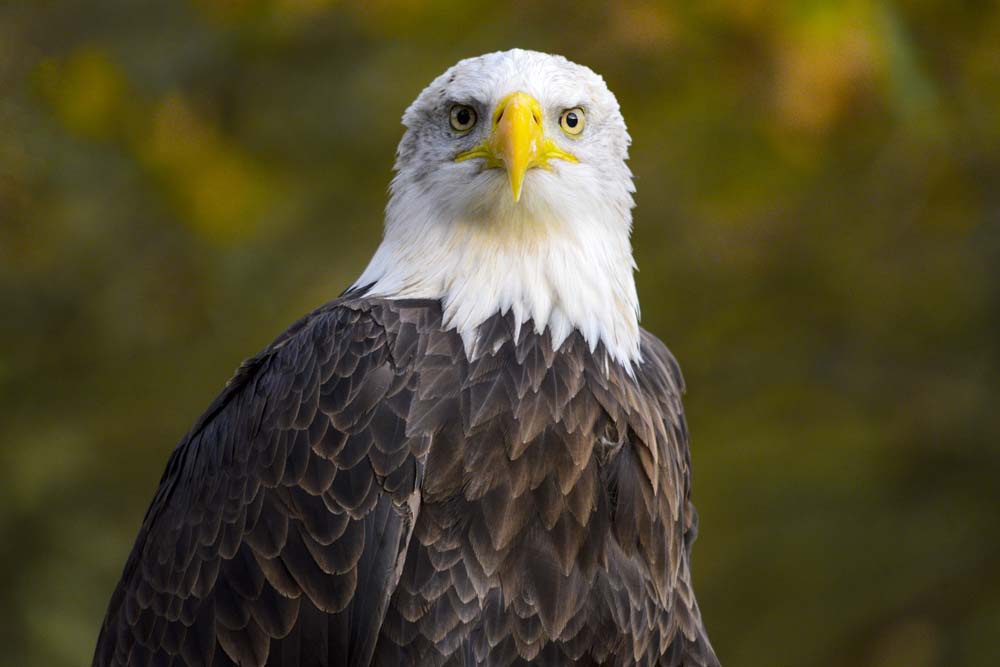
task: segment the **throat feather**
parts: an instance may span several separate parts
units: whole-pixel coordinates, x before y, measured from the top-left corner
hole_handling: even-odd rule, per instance
[[[574,182],[568,173],[532,172],[521,201],[516,205],[509,197],[502,174],[493,170],[479,174],[464,188],[447,190],[418,181],[410,171],[401,171],[393,182],[383,241],[355,286],[367,286],[366,295],[390,298],[428,298],[441,300],[445,326],[460,333],[469,354],[476,350],[478,326],[496,314],[512,313],[517,335],[526,324],[539,333],[548,330],[551,342],[557,349],[573,331],[578,331],[593,351],[602,343],[612,361],[630,369],[640,358],[639,309],[633,275],[635,267],[629,239],[631,228],[631,183],[623,163],[621,176],[609,193]]]
[[[453,227],[446,235],[436,228],[418,237],[397,238],[388,234],[356,285],[370,285],[368,295],[392,298],[432,298],[442,300],[445,326],[460,333],[470,356],[476,352],[478,327],[493,315],[512,313],[517,334],[526,322],[539,334],[548,329],[552,343],[557,349],[574,330],[579,331],[593,351],[602,342],[613,360],[627,367],[639,359],[638,303],[632,274],[634,266],[627,240],[568,235],[535,233],[504,236]]]

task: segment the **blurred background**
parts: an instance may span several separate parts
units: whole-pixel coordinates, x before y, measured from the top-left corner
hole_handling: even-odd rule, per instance
[[[377,244],[402,110],[430,80],[461,57],[517,46],[561,53],[602,73],[621,103],[634,140],[631,161],[638,188],[634,238],[644,325],[667,341],[684,368],[702,534],[695,548],[696,587],[714,646],[728,666],[993,666],[1000,655],[1000,7],[993,2],[712,0],[680,3],[578,1],[573,4],[314,0],[0,0],[0,642],[5,666],[88,664],[107,602],[171,449],[240,364],[303,313],[335,296],[357,276]]]

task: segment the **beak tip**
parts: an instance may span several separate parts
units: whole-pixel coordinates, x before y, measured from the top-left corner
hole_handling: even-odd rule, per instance
[[[518,203],[521,197],[523,190],[523,179],[510,178],[510,182],[511,192],[515,203]]]

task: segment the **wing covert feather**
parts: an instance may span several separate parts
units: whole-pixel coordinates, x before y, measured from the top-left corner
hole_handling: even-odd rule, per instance
[[[367,665],[412,531],[424,443],[407,435],[405,406],[412,391],[411,372],[391,355],[387,329],[405,330],[396,347],[414,344],[415,326],[398,320],[390,309],[373,309],[358,303],[335,302],[300,320],[255,358],[248,360],[173,453],[110,603],[96,649],[93,665],[191,664],[196,665]]]

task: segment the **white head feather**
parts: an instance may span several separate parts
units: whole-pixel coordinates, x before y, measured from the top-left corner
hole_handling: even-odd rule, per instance
[[[639,357],[639,308],[633,277],[634,263],[629,240],[634,187],[626,161],[630,140],[617,101],[598,74],[558,56],[516,49],[462,60],[431,83],[405,112],[402,122],[407,129],[399,145],[382,243],[355,286],[376,297],[441,299],[446,326],[460,332],[470,355],[475,353],[477,327],[494,314],[512,312],[518,327],[529,321],[539,334],[547,327],[557,348],[575,328],[594,349],[601,342],[613,360],[629,368]],[[528,169],[519,202],[515,202],[504,169],[488,169],[481,159],[455,162],[455,156],[483,141],[490,131],[489,118],[498,103],[513,92],[525,92],[541,104],[545,136],[578,158],[578,162],[551,160],[549,169]],[[453,131],[448,117],[454,104],[471,105],[480,120],[470,132],[463,134]],[[560,113],[577,106],[586,110],[586,127],[578,136],[569,136],[559,128]]]

